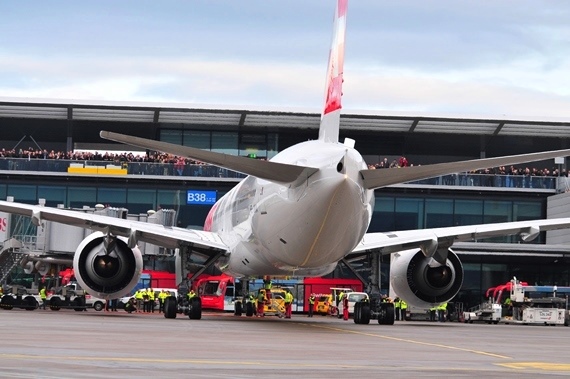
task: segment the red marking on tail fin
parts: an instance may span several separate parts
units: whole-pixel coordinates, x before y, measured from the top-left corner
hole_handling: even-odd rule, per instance
[[[335,14],[334,25],[334,32],[332,44],[329,56],[329,62],[327,74],[327,79],[325,99],[325,107],[323,113],[325,115],[336,110],[341,109],[342,85],[343,79],[344,53],[344,46],[346,23],[346,16],[348,0],[338,0]]]

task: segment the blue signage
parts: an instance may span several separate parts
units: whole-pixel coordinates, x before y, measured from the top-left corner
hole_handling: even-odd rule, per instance
[[[191,190],[187,190],[187,204],[204,205],[212,205],[216,202],[217,198],[217,191],[213,191]]]

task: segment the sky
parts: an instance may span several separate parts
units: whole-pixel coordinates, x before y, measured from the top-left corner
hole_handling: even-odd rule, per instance
[[[197,105],[260,107],[277,110],[300,109],[317,112],[322,110],[327,59],[330,48],[335,0],[136,0],[60,1],[0,1],[0,98],[31,98],[100,101],[179,103],[183,106]],[[444,0],[349,0],[348,8],[343,96],[343,109],[348,112],[397,112],[422,115],[536,117],[570,119],[570,2],[530,0],[474,1]]]

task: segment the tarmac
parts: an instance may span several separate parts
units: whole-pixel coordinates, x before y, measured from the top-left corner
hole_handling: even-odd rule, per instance
[[[238,317],[230,313],[204,313],[201,320],[190,320],[181,314],[175,319],[166,319],[160,314],[128,314],[124,312],[87,312],[39,310],[29,311],[14,309],[0,311],[0,378],[241,378],[352,378],[356,377],[425,378],[446,376],[456,378],[531,378],[551,376],[570,377],[570,328],[562,326],[464,324],[456,322],[397,322],[392,326],[378,325],[374,320],[368,325],[358,325],[332,317],[316,315],[312,318],[296,313],[291,320],[271,316],[262,318]]]

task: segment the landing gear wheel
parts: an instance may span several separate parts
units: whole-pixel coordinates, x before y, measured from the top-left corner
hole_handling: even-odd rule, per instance
[[[371,313],[370,305],[367,303],[363,303],[361,307],[361,316],[360,323],[368,325],[370,323]]]
[[[26,310],[31,311],[37,308],[38,307],[38,303],[34,297],[32,296],[27,296],[22,300],[24,301],[24,305]]]
[[[237,316],[241,316],[243,311],[242,302],[240,301],[236,301],[234,304],[234,315]]]
[[[354,306],[354,323],[357,324],[361,324],[362,304],[361,302],[356,302]]]
[[[254,307],[252,302],[247,302],[246,305],[246,316],[248,317],[252,317],[254,313]]]
[[[165,298],[164,303],[164,317],[167,318],[172,319],[176,318],[177,308],[177,300],[175,296],[170,296]]]
[[[393,325],[395,320],[394,304],[392,303],[380,303],[380,311],[378,317],[378,324],[383,325]]]
[[[190,304],[189,318],[193,320],[200,320],[201,318],[202,312],[201,305],[201,301],[199,297],[194,297],[196,298],[191,299]]]

